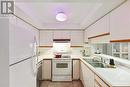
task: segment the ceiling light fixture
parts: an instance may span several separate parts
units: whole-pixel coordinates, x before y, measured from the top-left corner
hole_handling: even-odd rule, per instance
[[[59,21],[63,21],[67,20],[67,16],[66,15],[64,12],[60,12],[56,15],[56,19]]]

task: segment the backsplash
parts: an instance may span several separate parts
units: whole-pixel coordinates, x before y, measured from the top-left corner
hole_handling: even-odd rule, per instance
[[[46,55],[44,56],[54,57],[53,51],[54,51],[52,47],[46,47],[42,48],[44,47],[39,47],[39,51],[40,55]],[[82,56],[82,52],[83,48],[81,47],[71,47],[70,49],[70,53],[72,57],[81,57]]]
[[[98,56],[104,58],[107,63],[109,63],[109,59],[114,59],[115,63],[116,66],[126,69],[129,71],[130,71],[130,61],[128,60],[123,59],[111,56],[103,54],[96,54],[93,56]]]
[[[104,54],[119,58],[123,59],[130,60],[130,43],[96,43],[98,44],[94,43],[96,44],[90,44],[91,49],[91,53],[92,55],[95,54]]]
[[[53,56],[53,48],[51,47],[39,47],[38,51],[39,49],[39,54],[42,55],[46,55]]]

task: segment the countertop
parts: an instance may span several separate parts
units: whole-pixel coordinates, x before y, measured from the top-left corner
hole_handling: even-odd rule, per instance
[[[114,59],[114,61],[117,61],[123,64],[126,64],[124,65],[130,67],[130,60],[128,60],[120,58],[107,55],[103,54],[95,54],[95,56],[98,56],[109,59]]]
[[[96,68],[96,73],[104,80],[111,86],[114,87],[130,87],[130,73],[129,73],[122,69],[118,68]]]
[[[40,56],[38,56],[38,62],[42,61],[43,59],[56,59],[56,58],[54,58],[54,56],[53,55],[40,55]],[[71,55],[71,59],[79,59],[83,57],[78,55]],[[68,58],[59,58],[59,59],[68,59]],[[57,58],[58,59],[58,58]]]
[[[130,72],[128,72],[124,70],[119,67],[115,68],[95,68],[88,63],[82,59],[81,58],[82,62],[83,62],[97,75],[101,78],[103,78],[101,79],[105,81],[103,82],[106,82],[109,86],[114,87],[130,87]]]
[[[84,60],[82,59],[87,58],[91,58],[89,57],[85,57],[74,55],[73,56],[72,54],[71,59],[79,59],[83,62],[97,75],[101,78],[103,78],[101,79],[105,81],[103,82],[106,82],[109,86],[114,87],[130,87],[130,72],[128,72],[123,69],[119,67],[115,68],[95,68],[88,63]],[[53,59],[55,58],[51,55],[42,55],[37,58],[39,58],[38,61],[40,61],[44,59]]]

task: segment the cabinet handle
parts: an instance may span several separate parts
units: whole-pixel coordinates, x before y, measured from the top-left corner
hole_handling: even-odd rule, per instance
[[[95,79],[96,84],[100,87],[102,87],[99,82]]]

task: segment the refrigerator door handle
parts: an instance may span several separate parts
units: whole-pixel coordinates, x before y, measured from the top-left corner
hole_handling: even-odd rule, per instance
[[[36,58],[38,57],[32,57],[31,62],[32,73],[35,77],[37,74],[37,65]]]

